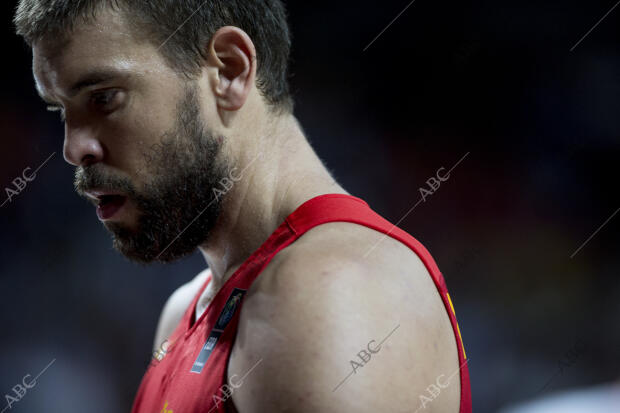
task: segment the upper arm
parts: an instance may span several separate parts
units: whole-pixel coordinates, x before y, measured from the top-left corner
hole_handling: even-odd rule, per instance
[[[447,378],[458,364],[453,333],[449,326],[449,320],[439,296],[433,297],[421,292],[417,281],[402,282],[403,276],[418,279],[423,284],[432,281],[422,262],[414,259],[407,274],[392,274],[390,269],[381,272],[349,261],[327,260],[314,267],[293,258],[282,262],[274,272],[262,280],[258,290],[244,305],[235,352],[231,358],[228,374],[241,377],[260,361],[234,393],[233,400],[241,413],[266,411],[323,412],[338,412],[415,411],[419,404],[420,396],[443,373]],[[452,386],[445,389],[442,401],[434,402],[436,411],[449,411],[459,393],[458,380],[453,379]]]

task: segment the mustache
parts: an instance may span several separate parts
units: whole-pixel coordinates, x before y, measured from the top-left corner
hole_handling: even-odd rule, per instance
[[[74,187],[76,192],[81,196],[86,197],[85,192],[93,189],[121,192],[132,198],[137,194],[134,186],[129,179],[116,175],[110,171],[106,171],[103,166],[99,164],[85,166],[80,166],[76,168],[74,179]]]

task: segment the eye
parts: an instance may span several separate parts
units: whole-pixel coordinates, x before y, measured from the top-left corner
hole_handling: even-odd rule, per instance
[[[55,105],[48,105],[47,108],[48,111],[53,112],[60,112],[61,121],[64,122],[65,122],[65,112],[63,108],[59,106]]]
[[[98,110],[108,113],[112,112],[120,105],[121,97],[120,91],[116,89],[108,89],[101,91],[97,91],[91,94],[90,99],[90,104],[94,106]]]

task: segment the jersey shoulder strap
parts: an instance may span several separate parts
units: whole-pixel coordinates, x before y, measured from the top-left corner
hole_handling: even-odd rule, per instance
[[[395,239],[411,248],[421,259],[429,271],[434,280],[442,289],[446,288],[445,282],[433,258],[423,245],[413,237],[385,219],[372,210],[366,202],[361,199],[346,194],[329,194],[314,198],[306,202],[288,217],[286,221],[297,238],[318,225],[333,222],[350,222],[368,227]],[[365,256],[370,255],[376,246],[369,249]]]

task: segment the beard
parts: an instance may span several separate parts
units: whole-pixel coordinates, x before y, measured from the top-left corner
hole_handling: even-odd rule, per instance
[[[88,189],[102,189],[122,192],[136,206],[138,214],[137,224],[133,227],[114,222],[105,223],[106,228],[113,234],[113,247],[131,260],[145,264],[155,262],[170,262],[189,255],[200,245],[208,240],[222,209],[222,198],[214,191],[228,174],[228,163],[221,152],[223,139],[219,139],[205,127],[200,111],[200,104],[195,88],[186,87],[184,95],[177,105],[177,118],[174,127],[163,135],[159,143],[154,145],[145,155],[147,178],[144,187],[138,191],[129,179],[112,175],[101,163],[77,168],[75,176],[75,189],[82,197]]]

